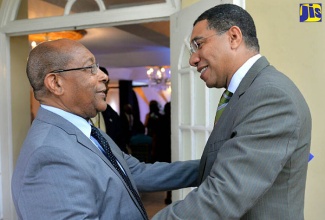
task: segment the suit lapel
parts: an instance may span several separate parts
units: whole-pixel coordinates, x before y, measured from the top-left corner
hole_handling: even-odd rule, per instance
[[[247,90],[258,75],[262,70],[268,66],[269,66],[269,61],[268,63],[267,59],[263,56],[257,60],[249,70],[244,77],[238,87],[234,95],[236,94],[237,97],[239,97],[243,94],[244,94],[246,90]]]

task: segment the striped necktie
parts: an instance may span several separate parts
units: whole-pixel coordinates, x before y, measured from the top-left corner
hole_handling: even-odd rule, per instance
[[[144,219],[148,219],[148,217],[140,197],[132,185],[132,184],[129,178],[122,169],[118,163],[118,161],[114,154],[113,154],[108,142],[107,141],[102,135],[99,130],[95,127],[91,125],[91,136],[93,136],[95,138],[105,151],[107,155],[106,156],[111,163],[121,176],[129,188],[133,195],[136,199],[140,206],[144,215]]]
[[[229,92],[231,91],[225,90],[220,99],[217,110],[215,118],[214,125],[215,125],[221,116],[221,115],[228,103],[233,94],[233,93]]]

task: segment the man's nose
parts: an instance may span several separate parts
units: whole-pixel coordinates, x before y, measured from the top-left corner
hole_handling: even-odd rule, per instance
[[[200,59],[197,53],[191,53],[190,55],[189,64],[194,67],[197,67]]]
[[[105,73],[99,69],[98,72],[98,74],[100,78],[100,80],[105,81],[103,82],[108,83],[109,79],[109,76]]]

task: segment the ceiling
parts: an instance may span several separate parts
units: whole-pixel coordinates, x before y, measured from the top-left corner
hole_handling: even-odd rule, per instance
[[[169,21],[161,21],[149,23],[135,24],[112,27],[106,27],[86,29],[87,34],[79,41],[87,47],[95,56],[100,65],[106,67],[110,74],[111,81],[116,82],[121,79],[126,80],[142,81],[147,82],[146,66],[170,66],[169,35],[170,31],[169,26]],[[35,18],[43,16],[42,14],[55,14],[57,10],[62,14],[66,1],[58,0],[28,0],[28,14],[29,18]],[[163,1],[159,0],[103,0],[107,8],[112,8],[129,6],[141,4],[150,4]],[[85,12],[93,10],[95,0],[83,0],[81,5],[71,8],[71,13]]]
[[[120,26],[116,27],[98,28],[87,29],[87,34],[79,41],[83,44],[93,53],[100,64],[108,69],[112,80],[125,79],[142,81],[147,79],[145,66],[165,66],[170,64],[169,33],[169,21],[160,22]]]
[[[142,24],[128,25],[115,27],[99,28],[95,28],[87,29],[87,34],[79,41],[87,47],[95,56],[100,65],[106,67],[110,73],[110,78],[114,81],[122,79],[126,80],[147,81],[146,66],[165,66],[170,64],[169,35],[169,21],[164,21],[160,22]],[[168,35],[158,32],[159,30],[168,31]]]

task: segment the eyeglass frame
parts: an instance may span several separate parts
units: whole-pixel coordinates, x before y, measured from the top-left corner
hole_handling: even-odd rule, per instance
[[[99,63],[95,63],[90,66],[77,68],[65,69],[60,69],[51,71],[50,73],[60,73],[69,71],[82,70],[91,69],[91,73],[94,75],[98,73],[99,67]]]
[[[198,39],[193,39],[190,43],[190,55],[191,55],[197,52],[199,48],[199,46],[197,42],[199,40],[206,40],[206,39],[216,35],[220,35],[220,33],[216,33],[211,35],[210,36],[197,38]]]
[[[200,49],[198,44],[197,41],[200,40],[204,40],[213,36],[217,35],[221,35],[228,31],[232,26],[231,26],[227,28],[226,28],[223,30],[219,30],[218,33],[213,34],[207,37],[200,37],[196,39],[193,39],[190,43],[190,55],[194,54],[195,53]]]

